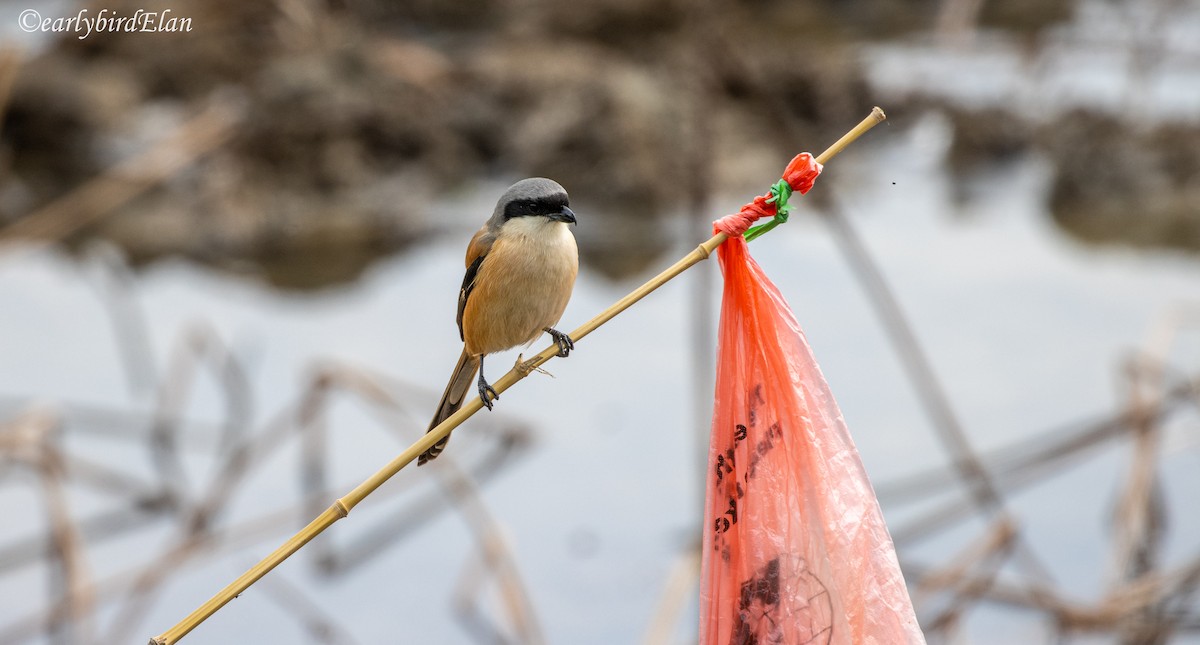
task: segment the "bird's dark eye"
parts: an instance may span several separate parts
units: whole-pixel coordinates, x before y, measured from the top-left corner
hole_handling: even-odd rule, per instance
[[[530,201],[525,204],[525,209],[527,213],[536,214],[538,211],[538,205],[536,201]]]

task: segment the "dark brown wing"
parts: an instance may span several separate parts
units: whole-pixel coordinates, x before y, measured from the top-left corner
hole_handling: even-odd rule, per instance
[[[456,320],[460,333],[460,339],[465,341],[463,330],[463,319],[468,299],[475,286],[475,282],[478,272],[494,241],[493,236],[489,234],[486,223],[473,237],[468,247],[465,260],[466,271],[459,296]]]
[[[458,305],[456,321],[460,332],[460,340],[465,340],[463,332],[463,317],[468,299],[474,288],[476,276],[487,254],[479,255],[467,268],[458,299]]]

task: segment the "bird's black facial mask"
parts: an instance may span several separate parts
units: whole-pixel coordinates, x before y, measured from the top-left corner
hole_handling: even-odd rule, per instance
[[[575,224],[576,220],[575,214],[568,206],[568,197],[564,194],[557,194],[534,199],[518,200],[509,203],[505,206],[504,215],[506,221],[517,217],[542,216],[557,221]]]

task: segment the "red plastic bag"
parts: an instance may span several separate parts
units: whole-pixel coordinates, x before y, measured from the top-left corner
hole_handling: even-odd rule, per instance
[[[718,249],[725,282],[719,334],[717,383],[709,459],[702,572],[700,642],[711,645],[786,644],[884,644],[924,643],[886,526],[852,439],[797,322],[779,292],[750,257],[744,240],[733,236]]]

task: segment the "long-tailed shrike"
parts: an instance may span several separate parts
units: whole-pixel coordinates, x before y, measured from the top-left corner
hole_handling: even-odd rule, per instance
[[[559,348],[558,356],[565,357],[574,346],[569,336],[553,328],[560,318],[571,295],[578,268],[578,254],[575,240],[567,225],[577,222],[565,189],[553,180],[531,177],[515,183],[501,196],[491,217],[473,237],[466,252],[466,272],[459,295],[457,321],[464,348],[430,425],[430,431],[461,407],[470,388],[472,378],[478,369],[477,392],[489,411],[498,395],[483,376],[483,356],[531,343],[544,331],[550,334]],[[448,436],[419,456],[418,466],[438,457],[448,441]]]

